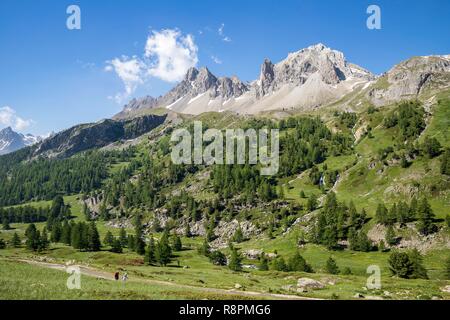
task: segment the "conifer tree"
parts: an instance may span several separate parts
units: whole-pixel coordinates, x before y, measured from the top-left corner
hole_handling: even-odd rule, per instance
[[[122,253],[123,251],[122,245],[119,239],[114,239],[111,250],[111,252],[118,253]]]
[[[428,276],[427,271],[423,265],[423,257],[420,253],[415,247],[414,249],[410,251],[408,255],[410,260],[412,264],[412,273],[409,278],[416,279],[428,279]]]
[[[392,225],[388,226],[388,227],[386,231],[385,237],[386,243],[390,246],[396,245],[397,243],[397,237],[396,237],[394,229]]]
[[[236,248],[230,243],[229,246],[230,252],[231,252],[229,261],[228,265],[229,269],[230,269],[234,271],[241,271],[242,269],[242,258]]]
[[[243,233],[240,225],[239,225],[235,232],[235,234],[233,236],[232,240],[237,243],[241,243],[244,239]]]
[[[105,236],[104,241],[105,244],[109,246],[113,246],[112,245],[114,241],[114,237],[113,234],[109,231],[108,231]]]
[[[326,271],[327,273],[334,274],[339,274],[339,269],[337,265],[335,260],[330,256],[326,262],[326,267],[325,265]]]
[[[312,272],[312,268],[300,254],[297,250],[294,256],[293,256],[289,259],[288,266],[288,267],[290,271],[309,272],[307,273]]]
[[[419,221],[418,225],[418,229],[422,234],[427,235],[433,233],[437,227],[433,224],[433,220],[435,216],[426,198],[424,196],[420,202],[418,208],[418,217]]]
[[[26,240],[26,245],[27,249],[33,251],[37,251],[39,247],[40,235],[36,228],[35,224],[30,224],[27,228],[25,232]]]
[[[20,247],[21,243],[20,237],[18,236],[17,232],[15,232],[12,239],[12,244],[14,248],[16,248]]]
[[[0,239],[0,250],[2,250],[6,248],[6,243],[1,237]]]
[[[134,236],[129,234],[127,237],[127,246],[130,251],[135,251],[135,238]]]
[[[174,251],[181,251],[182,249],[182,245],[181,238],[177,235],[175,235],[173,242],[173,247]]]
[[[150,265],[156,262],[155,253],[155,244],[154,239],[152,235],[148,236],[150,237],[149,243],[146,250],[145,258],[144,260],[146,264]]]
[[[92,251],[100,251],[101,245],[100,236],[95,223],[94,221],[91,221],[88,228],[87,237],[87,245],[89,250]]]
[[[126,231],[124,227],[122,227],[121,229],[120,227],[119,239],[122,245],[122,247],[123,247],[127,246],[128,242],[127,235]]]
[[[40,236],[39,241],[39,246],[38,251],[44,251],[48,249],[49,247],[49,242],[48,235],[46,227],[44,227]]]
[[[91,219],[91,213],[86,203],[84,201],[83,204],[83,213],[85,217],[86,221],[90,221]]]
[[[207,239],[205,236],[205,239],[203,243],[198,249],[198,253],[201,255],[205,256],[209,256],[210,252],[210,247]]]
[[[3,215],[2,222],[2,226],[3,230],[10,230],[10,228],[9,219],[7,215],[5,215],[7,214]]]
[[[65,220],[62,227],[60,241],[65,244],[67,245],[71,245],[71,225],[67,222],[69,221]]]
[[[259,259],[259,264],[258,269],[261,271],[265,271],[269,270],[268,260],[265,254],[263,253],[262,253]]]

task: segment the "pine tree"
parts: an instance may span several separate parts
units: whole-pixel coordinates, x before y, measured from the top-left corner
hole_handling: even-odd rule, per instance
[[[302,199],[306,198],[306,196],[303,190],[301,190],[299,195],[301,199],[302,197]]]
[[[288,272],[289,270],[289,268],[285,261],[283,257],[280,256],[276,258],[272,261],[272,266],[273,270],[285,272]]]
[[[60,242],[62,233],[62,226],[60,221],[58,219],[53,225],[50,238],[52,242],[56,243]]]
[[[263,253],[262,253],[259,259],[259,264],[258,269],[261,271],[265,271],[269,270],[268,260],[265,254]]]
[[[161,238],[156,247],[156,251],[155,256],[158,263],[162,266],[166,266],[170,261],[172,250],[169,244],[169,236],[167,231],[166,231],[162,234]]]
[[[134,225],[135,223],[135,242],[134,246],[135,252],[139,254],[140,255],[144,255],[145,253],[145,243],[143,239],[142,220],[141,214],[137,214],[135,218]]]
[[[186,223],[185,232],[185,236],[189,238],[190,237],[192,237],[192,235],[189,223]]]
[[[81,223],[76,223],[72,226],[71,231],[71,246],[75,249],[79,249],[79,250],[83,249],[83,245],[82,232],[81,227],[82,227]]]
[[[392,274],[401,278],[409,278],[410,276],[413,272],[413,265],[407,253],[394,251],[390,256],[388,260],[389,266],[389,268]]]
[[[10,230],[10,228],[9,219],[7,215],[5,214],[2,219],[2,226],[3,230]]]
[[[27,249],[33,251],[37,251],[39,247],[40,235],[39,231],[37,230],[35,225],[34,224],[30,224],[27,228],[25,232],[26,240],[26,245]]]
[[[389,246],[393,246],[397,244],[397,238],[394,229],[392,225],[389,225],[386,232],[385,237],[386,242]]]
[[[127,240],[127,246],[130,251],[135,251],[135,237],[132,235],[128,235],[127,238],[128,242]]]
[[[174,237],[173,246],[174,251],[181,251],[182,249],[182,245],[181,238],[177,235]]]
[[[217,250],[212,252],[209,255],[209,260],[215,265],[221,266],[226,265],[227,260],[226,257],[221,251]]]
[[[378,223],[386,225],[388,222],[388,211],[384,204],[380,204],[382,203],[378,204],[376,211],[376,219]]]
[[[108,231],[105,236],[104,241],[105,244],[109,246],[113,246],[112,245],[114,241],[114,237],[113,234],[109,231]]]
[[[358,246],[359,251],[366,252],[368,252],[372,250],[372,243],[365,232],[361,230],[359,233],[358,238]]]
[[[317,198],[315,194],[310,194],[312,195],[308,198],[307,205],[307,211],[310,212],[311,212],[317,209]]]
[[[241,271],[242,269],[242,258],[235,247],[230,243],[229,246],[230,252],[231,252],[229,261],[228,265],[229,269],[233,270],[234,271]]]
[[[422,234],[427,235],[433,233],[437,227],[433,224],[433,220],[435,216],[426,198],[424,196],[420,202],[418,208],[418,217],[419,221],[418,225],[418,229]]]
[[[123,251],[122,245],[119,239],[114,239],[111,250],[109,251],[116,253],[122,253]]]
[[[62,228],[60,240],[63,243],[67,245],[71,245],[71,225],[69,224],[67,220],[65,220],[63,225]]]
[[[329,257],[326,263],[325,269],[326,267],[326,272],[332,274],[339,274],[339,269],[337,265],[335,260],[331,257]]]
[[[152,235],[150,235],[149,246],[148,244],[144,260],[146,264],[150,265],[156,262],[155,253],[155,244],[154,239]]]
[[[122,247],[124,247],[128,245],[128,243],[127,234],[125,228],[121,227],[120,230],[119,237],[120,243],[121,241]]]
[[[205,256],[209,256],[210,252],[210,247],[207,239],[205,236],[205,239],[202,245],[197,250],[199,254]]]
[[[300,254],[299,252],[296,252],[294,256],[291,257],[288,263],[289,270],[291,271],[308,272],[312,272],[312,268]]]
[[[410,260],[412,264],[412,273],[409,278],[416,279],[428,279],[428,276],[427,271],[423,265],[423,257],[420,253],[415,247],[408,255]]]
[[[84,201],[83,204],[83,213],[85,217],[86,221],[90,221],[91,219],[91,213],[86,203]]]
[[[38,251],[44,251],[48,249],[49,247],[49,243],[47,229],[44,227],[39,239],[39,244]]]
[[[2,250],[6,248],[6,243],[1,237],[0,239],[0,250]]]
[[[91,221],[88,228],[87,241],[87,245],[89,250],[92,251],[100,251],[101,245],[100,236],[95,223],[94,221]]]
[[[244,239],[243,233],[241,228],[240,225],[239,225],[234,234],[232,238],[233,241],[237,243],[241,243]]]
[[[16,232],[15,232],[12,239],[12,244],[14,248],[16,248],[20,247],[21,243],[21,242],[20,238]]]

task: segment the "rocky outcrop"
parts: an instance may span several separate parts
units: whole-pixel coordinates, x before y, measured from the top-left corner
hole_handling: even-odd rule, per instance
[[[133,139],[152,130],[164,122],[166,116],[147,115],[147,116],[140,117],[128,120],[112,120],[108,119],[95,123],[78,125],[54,135],[39,144],[33,154],[33,156],[43,155],[49,157],[69,157],[79,152],[95,148],[99,148],[120,140]]]
[[[422,93],[428,90],[439,90],[450,86],[450,55],[445,56],[433,56],[415,57],[407,60],[395,66],[378,80],[367,93],[369,100],[376,105],[384,105],[391,102],[395,102],[404,99],[416,98]]]

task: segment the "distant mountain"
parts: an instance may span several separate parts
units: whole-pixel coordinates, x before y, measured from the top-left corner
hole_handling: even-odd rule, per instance
[[[276,64],[267,59],[262,64],[259,78],[249,83],[244,83],[236,77],[216,77],[205,67],[198,70],[194,68],[189,69],[184,79],[165,95],[158,98],[147,97],[143,99],[131,101],[115,118],[132,117],[150,108],[164,108],[183,113],[196,114],[211,111],[223,111],[228,110],[240,113],[256,113],[269,110],[288,108],[313,108],[338,99],[351,91],[357,86],[362,86],[375,79],[375,76],[363,68],[346,61],[343,53],[329,48],[322,44],[318,44],[290,54],[286,59]]]
[[[34,147],[31,156],[37,156],[55,157],[60,158],[69,157],[79,152],[95,148],[100,148],[117,141],[134,139],[154,129],[165,121],[166,115],[161,116],[153,115],[145,115],[147,116],[138,117],[128,120],[116,120],[106,119],[95,123],[83,124],[78,125],[58,133],[54,134]]]
[[[29,134],[24,135],[20,133],[14,132],[10,126],[1,130],[0,131],[0,155],[2,155],[18,150],[27,146],[33,145],[41,141],[43,137],[36,136]]]

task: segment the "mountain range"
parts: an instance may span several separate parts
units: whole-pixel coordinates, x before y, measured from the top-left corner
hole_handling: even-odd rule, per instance
[[[414,57],[395,66],[385,74],[377,76],[357,65],[348,62],[343,53],[329,48],[320,43],[290,54],[287,58],[275,64],[267,59],[261,65],[259,78],[250,82],[244,82],[235,77],[216,77],[205,67],[200,69],[190,68],[182,81],[166,94],[157,98],[148,96],[140,99],[132,99],[115,118],[124,118],[136,116],[157,108],[164,108],[175,112],[195,115],[212,111],[218,112],[229,111],[246,114],[254,114],[274,110],[292,110],[307,111],[336,102],[349,94],[362,93],[366,99],[376,105],[413,97],[432,84],[439,87],[444,87],[449,85],[450,56]]]
[[[149,96],[132,100],[113,118],[89,124],[80,124],[54,135],[45,141],[40,137],[15,133],[10,127],[0,131],[0,155],[8,153],[40,142],[33,152],[34,156],[41,155],[65,157],[80,151],[95,147],[102,147],[119,140],[130,139],[130,134],[126,132],[130,126],[138,130],[131,135],[134,139],[139,134],[144,134],[163,122],[167,118],[155,116],[157,109],[164,114],[185,114],[196,115],[208,112],[221,112],[228,111],[237,114],[256,114],[280,110],[296,112],[307,112],[329,107],[347,111],[356,111],[367,105],[381,106],[407,99],[413,99],[430,91],[437,92],[450,86],[450,55],[413,57],[398,64],[385,73],[378,76],[355,64],[348,62],[343,53],[320,43],[290,54],[283,60],[275,64],[266,58],[262,64],[258,79],[246,83],[235,77],[217,77],[210,72],[207,67],[189,69],[183,80],[166,94],[157,98]]]
[[[31,134],[23,134],[15,132],[10,126],[1,130],[0,131],[0,156],[20,149],[24,147],[33,145],[43,140],[43,138],[39,136],[35,136]]]

